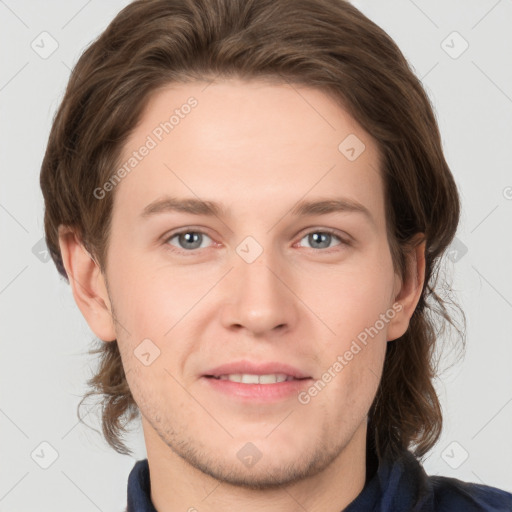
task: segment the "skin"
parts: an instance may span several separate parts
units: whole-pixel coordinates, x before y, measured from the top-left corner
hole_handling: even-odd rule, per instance
[[[318,89],[252,81],[227,80],[211,83],[173,84],[153,95],[138,125],[124,146],[122,161],[143,144],[149,133],[193,95],[199,103],[116,187],[107,265],[104,274],[71,231],[61,228],[61,250],[75,300],[93,332],[106,343],[117,338],[129,386],[141,412],[151,477],[151,499],[159,512],[195,509],[202,511],[260,510],[264,505],[275,511],[340,511],[364,489],[367,415],[379,385],[387,343],[403,335],[418,301],[424,281],[424,243],[409,254],[407,274],[402,278],[394,273],[386,232],[383,185],[376,142],[342,109]],[[200,377],[202,371],[233,360],[280,361],[293,365],[317,380],[348,350],[358,334],[374,324],[394,304],[402,307],[351,361],[307,404],[298,403],[297,396],[266,404],[243,403],[212,390]],[[148,204],[166,195],[216,200],[231,211],[229,216],[219,217],[167,211],[143,220],[139,215]],[[369,210],[373,221],[354,211],[296,217],[289,213],[298,200],[341,197],[360,202]],[[365,143],[365,150],[352,162],[337,148],[350,133]],[[246,237],[251,235],[264,251],[249,264],[235,250]],[[141,342],[148,337],[161,353],[148,367],[133,354]],[[260,461],[248,468],[236,455],[250,441],[261,453]],[[198,249],[182,238],[169,236],[182,228],[204,233]],[[306,235],[331,228],[338,234],[322,242]]]

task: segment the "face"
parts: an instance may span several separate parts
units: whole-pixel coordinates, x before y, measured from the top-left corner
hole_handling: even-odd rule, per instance
[[[392,333],[400,281],[394,273],[386,232],[383,186],[376,143],[352,118],[326,95],[311,88],[234,80],[215,83],[174,84],[154,94],[140,122],[125,145],[121,159],[130,169],[114,189],[114,205],[106,271],[110,302],[117,320],[116,333],[129,385],[141,412],[147,448],[176,454],[196,468],[220,480],[239,485],[262,487],[293,482],[321,471],[343,453],[358,433],[366,432],[367,413],[377,391],[388,340]],[[194,202],[205,201],[218,204],[213,214]],[[257,376],[277,374],[285,375],[288,381],[268,383],[282,378]],[[318,201],[331,201],[321,206],[310,206]],[[247,374],[237,384],[235,374]],[[188,209],[178,204],[189,199]]]

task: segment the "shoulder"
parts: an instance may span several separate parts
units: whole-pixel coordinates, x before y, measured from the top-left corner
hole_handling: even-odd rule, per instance
[[[461,511],[468,512],[512,512],[512,494],[506,491],[493,487],[481,484],[466,482],[454,478],[443,476],[428,476],[432,489],[435,506],[434,510],[437,512]]]

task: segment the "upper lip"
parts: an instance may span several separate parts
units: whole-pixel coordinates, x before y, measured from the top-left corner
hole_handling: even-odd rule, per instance
[[[298,379],[303,378],[310,378],[310,376],[302,371],[290,365],[278,362],[253,362],[245,360],[240,360],[220,365],[209,370],[204,373],[203,376],[211,376],[218,377],[222,375],[237,374],[250,374],[257,375],[280,374],[284,374]]]

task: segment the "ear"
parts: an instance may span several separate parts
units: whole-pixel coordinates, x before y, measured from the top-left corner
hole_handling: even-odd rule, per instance
[[[66,226],[60,225],[59,230],[59,244],[64,266],[68,276],[74,299],[77,305],[88,324],[97,337],[104,341],[112,341],[116,339],[115,327],[112,314],[111,306],[104,277],[99,266],[84,247],[73,230]]]
[[[388,325],[387,336],[389,342],[402,336],[407,330],[412,316],[419,300],[423,288],[425,277],[425,248],[426,242],[424,241],[411,248],[407,255],[407,268],[403,281],[399,276],[395,275],[394,303],[395,303],[394,310],[398,311]],[[415,237],[415,240],[424,236],[422,233]]]

